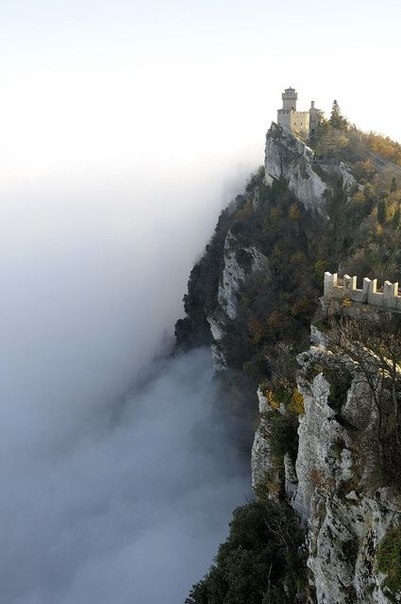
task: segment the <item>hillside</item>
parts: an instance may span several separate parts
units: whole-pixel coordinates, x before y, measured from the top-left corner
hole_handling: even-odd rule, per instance
[[[210,574],[194,588],[187,601],[191,604],[286,602],[392,602],[401,587],[401,577],[392,565],[401,543],[398,521],[401,511],[397,473],[401,456],[398,410],[401,391],[398,375],[401,352],[401,330],[397,323],[375,317],[381,324],[358,344],[366,330],[344,323],[349,318],[321,315],[320,305],[325,271],[376,278],[381,286],[384,280],[396,281],[401,271],[401,145],[381,136],[361,133],[338,113],[322,123],[309,145],[274,123],[267,134],[265,163],[250,179],[245,189],[221,214],[213,238],[192,271],[184,301],[186,316],[175,325],[178,351],[201,345],[211,345],[217,376],[223,390],[222,409],[229,423],[232,416],[245,418],[247,427],[237,441],[239,454],[252,457],[252,481],[257,501],[235,514],[228,543],[222,545]],[[393,343],[393,380],[387,369],[372,362],[384,347],[380,338],[369,361],[352,351],[369,346],[376,331]],[[249,532],[267,514],[272,520],[265,533],[249,544]],[[349,348],[341,348],[343,335],[348,334]]]

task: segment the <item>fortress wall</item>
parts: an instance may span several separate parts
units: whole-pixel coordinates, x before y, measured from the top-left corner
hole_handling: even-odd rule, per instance
[[[291,113],[291,131],[299,133],[305,135],[309,135],[309,124],[310,120],[309,111],[300,112],[296,111]]]
[[[337,275],[326,272],[324,276],[324,292],[323,297],[326,302],[333,300],[347,299],[351,301],[384,308],[391,310],[401,311],[401,296],[398,291],[398,282],[392,283],[388,281],[384,282],[382,290],[378,292],[377,283],[377,279],[364,278],[362,290],[357,288],[357,277],[346,275],[341,279]]]
[[[288,109],[279,109],[277,112],[277,124],[288,130],[291,130],[291,118],[292,110]]]

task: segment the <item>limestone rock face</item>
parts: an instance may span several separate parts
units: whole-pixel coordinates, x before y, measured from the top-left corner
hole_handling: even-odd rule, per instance
[[[218,302],[221,310],[226,314],[229,319],[234,320],[237,314],[237,294],[241,286],[245,281],[248,275],[258,270],[268,270],[268,260],[261,252],[254,247],[248,248],[240,248],[234,235],[230,231],[226,238],[224,249],[224,266],[222,280],[218,290]],[[241,266],[238,260],[238,253],[240,250],[247,259],[247,265]]]
[[[315,327],[312,331],[312,345],[309,351],[297,356],[301,369],[297,386],[303,396],[305,413],[299,419],[299,444],[295,468],[288,453],[283,460],[285,492],[306,530],[307,562],[315,588],[318,604],[389,604],[396,600],[390,598],[384,586],[384,577],[376,567],[376,549],[389,527],[401,525],[401,501],[391,489],[380,485],[380,474],[377,459],[377,412],[367,383],[351,361],[328,350],[326,336]],[[252,449],[252,486],[257,493],[274,498],[279,491],[283,476],[278,470],[271,446],[271,413],[281,411],[272,409],[268,399],[259,388],[258,394],[260,418]],[[344,370],[349,371],[349,387],[341,401],[334,399],[334,380]]]
[[[314,153],[307,145],[293,134],[273,122],[266,136],[265,159],[265,182],[270,187],[274,180],[284,178],[288,183],[289,189],[304,206],[307,211],[316,213],[325,217],[325,194],[331,191],[330,181],[334,175],[342,184],[343,191],[347,193],[357,187],[356,180],[343,163],[338,164],[324,164],[315,162]]]
[[[336,604],[344,602],[388,604],[392,601],[383,593],[380,575],[375,568],[375,552],[377,545],[385,535],[387,528],[397,520],[397,512],[391,508],[391,494],[384,489],[379,489],[376,494],[376,498],[351,491],[342,498],[334,494],[330,497],[322,498],[316,494],[312,496],[310,510],[309,541],[309,555],[308,564],[313,572],[318,603]]]
[[[340,412],[329,402],[330,384],[321,372],[313,377],[313,368],[320,367],[323,361],[340,371],[337,358],[324,348],[324,337],[318,338],[315,332],[315,341],[320,341],[320,346],[312,346],[309,352],[299,355],[299,361],[302,367],[299,388],[304,397],[305,414],[300,417],[298,454],[296,463],[297,487],[291,503],[307,528],[308,565],[313,574],[318,604],[361,603],[390,603],[382,588],[383,578],[375,567],[375,554],[377,546],[389,526],[397,525],[400,518],[400,503],[390,489],[374,486],[377,475],[374,435],[377,416],[368,387],[360,375],[355,374]]]
[[[274,497],[274,489],[271,488],[275,482],[279,485],[279,479],[271,452],[270,437],[270,425],[268,415],[271,408],[267,399],[259,388],[257,393],[259,404],[259,424],[255,434],[251,455],[252,485],[255,492],[261,492],[265,493],[269,489],[270,497]]]
[[[237,258],[237,251],[236,238],[229,232],[225,240],[224,253],[224,267],[223,271],[222,282],[219,286],[218,291],[218,302],[221,309],[230,319],[235,319],[237,310],[237,302],[236,295],[245,279],[245,270],[239,264]]]
[[[207,317],[211,330],[214,341],[212,345],[212,350],[214,361],[214,365],[216,369],[223,369],[225,365],[225,361],[224,354],[219,344],[226,333],[229,322],[235,320],[237,316],[238,298],[238,294],[241,288],[249,277],[256,271],[269,271],[269,263],[267,258],[255,247],[242,247],[236,238],[230,230],[226,237],[224,247],[224,265],[217,295],[218,306],[214,313]]]
[[[313,151],[306,144],[289,132],[273,123],[267,134],[265,153],[265,182],[270,187],[274,179],[285,178],[288,182],[288,186],[290,190],[304,206],[306,210],[324,214],[324,204],[323,195],[327,186],[318,174],[312,169]]]

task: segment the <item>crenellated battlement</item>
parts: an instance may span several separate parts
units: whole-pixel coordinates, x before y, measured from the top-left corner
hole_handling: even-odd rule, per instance
[[[353,302],[372,306],[383,309],[397,312],[401,312],[401,297],[398,287],[398,282],[392,283],[386,280],[382,288],[378,289],[377,283],[377,279],[364,278],[362,290],[357,288],[357,277],[353,276],[345,275],[340,279],[337,273],[326,272],[324,276],[324,287],[323,300],[326,304],[331,301],[344,301],[343,307],[347,303],[352,304]]]

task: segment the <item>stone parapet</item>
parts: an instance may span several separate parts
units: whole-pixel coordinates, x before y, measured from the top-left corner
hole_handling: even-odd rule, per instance
[[[366,277],[363,280],[363,285],[362,289],[357,289],[357,277],[353,276],[345,275],[340,279],[337,273],[326,272],[324,276],[324,288],[323,299],[326,304],[332,301],[342,300],[345,306],[347,302],[352,303],[354,302],[369,305],[386,310],[401,312],[401,296],[398,289],[398,282],[392,283],[386,280],[382,288],[378,289],[377,283],[377,279],[370,279]]]

